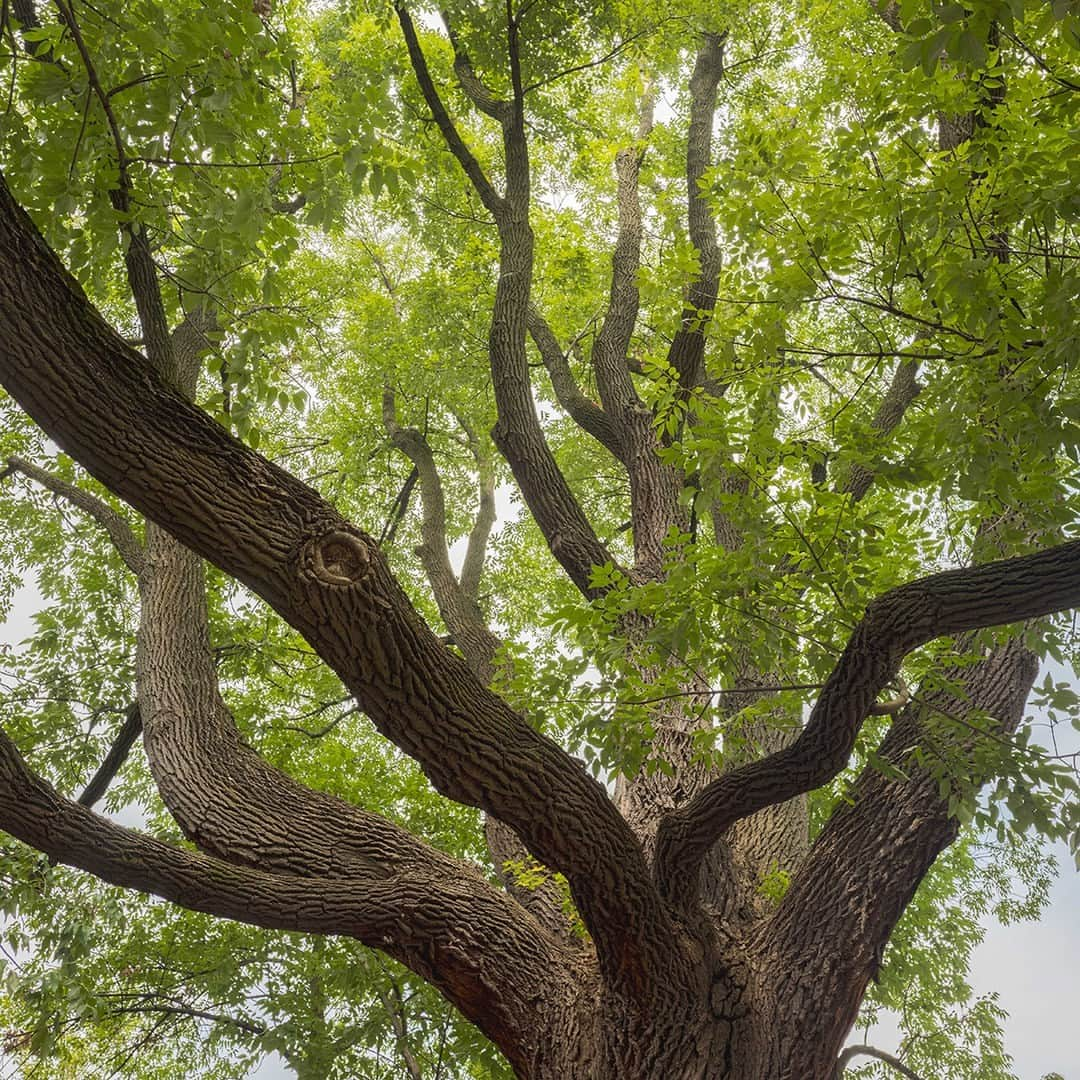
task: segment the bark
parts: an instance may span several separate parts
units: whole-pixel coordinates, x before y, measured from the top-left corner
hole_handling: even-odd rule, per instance
[[[144,608],[138,650],[139,701],[151,767],[164,800],[198,851],[186,852],[118,827],[61,798],[30,771],[0,732],[0,826],[54,858],[201,911],[272,927],[345,934],[385,951],[431,982],[498,1045],[522,1078],[832,1080],[844,1040],[891,931],[922,876],[957,830],[935,776],[908,760],[939,712],[988,711],[1000,736],[1014,730],[1035,671],[1032,656],[1015,637],[957,674],[964,692],[955,698],[928,689],[898,714],[879,752],[907,775],[903,781],[867,770],[794,870],[790,889],[774,912],[746,897],[744,887],[777,852],[800,846],[780,822],[803,794],[835,777],[848,763],[862,723],[910,650],[934,638],[1080,605],[1080,542],[912,582],[871,603],[821,693],[805,729],[790,743],[763,738],[762,756],[715,777],[693,760],[693,737],[707,686],[686,679],[687,701],[656,709],[654,755],[673,765],[672,775],[644,772],[621,795],[625,816],[583,769],[488,688],[497,644],[475,602],[494,505],[490,471],[480,462],[481,502],[461,576],[449,565],[442,486],[425,438],[397,422],[392,392],[384,399],[384,424],[393,443],[413,461],[423,498],[422,559],[444,620],[466,660],[446,649],[413,610],[374,542],[310,489],[230,437],[188,401],[205,326],[198,315],[169,338],[146,249],[133,234],[128,266],[149,351],[143,358],[117,339],[0,186],[0,380],[51,436],[101,481],[151,520],[136,559]],[[651,415],[638,398],[624,357],[638,316],[635,277],[640,256],[639,147],[625,148],[617,163],[619,221],[608,310],[592,356],[601,403],[588,402],[570,378],[564,355],[530,304],[533,250],[518,19],[508,5],[507,42],[512,98],[493,96],[451,28],[456,77],[468,98],[502,128],[506,190],[498,192],[461,136],[435,88],[407,9],[398,18],[427,109],[500,231],[500,270],[488,345],[498,416],[494,436],[555,556],[585,596],[595,596],[591,568],[610,559],[557,466],[535,413],[525,341],[532,333],[565,408],[621,459],[630,477],[635,550],[633,583],[663,581],[664,535],[679,519],[680,475],[662,464]],[[548,892],[534,905],[365,809],[307,788],[268,764],[242,740],[218,688],[207,639],[203,569],[196,552],[249,586],[310,641],[386,738],[418,761],[438,792],[488,813],[492,852],[526,852],[565,877],[589,940],[571,948]],[[669,357],[686,394],[705,384],[705,330],[715,304],[719,253],[705,194],[724,35],[704,35],[693,71],[687,163],[689,233],[701,261]],[[874,426],[886,436],[917,392],[914,367],[900,367]],[[946,740],[960,762],[976,769],[976,744],[966,731]],[[734,546],[742,540],[731,522],[717,536]],[[648,632],[646,620],[624,626],[631,640]],[[873,474],[849,480],[858,499]]]
[[[706,330],[716,303],[721,258],[715,226],[704,185],[707,173],[712,164],[712,136],[718,86],[723,73],[723,50],[726,34],[705,33],[690,80],[691,112],[687,143],[688,233],[699,258],[700,272],[688,289],[680,327],[669,350],[668,361],[677,374],[682,387],[688,391],[703,384],[705,376],[704,350]]]
[[[419,761],[438,791],[485,810],[514,828],[541,862],[565,874],[606,970],[616,983],[640,988],[653,967],[664,967],[672,936],[637,843],[599,784],[483,686],[422,624],[370,538],[346,522],[309,488],[244,447],[160,381],[106,325],[58,263],[4,187],[0,189],[0,318],[11,331],[0,346],[0,379],[61,446],[132,505],[258,593],[305,636],[338,674],[382,733]],[[373,815],[364,815],[360,824],[347,828],[354,857],[332,845],[323,848],[327,860],[433,858],[429,849]],[[323,827],[343,814],[343,805],[334,800],[306,822]],[[243,757],[245,781],[261,785],[266,778],[264,765]],[[241,832],[234,838],[239,851],[252,842]]]

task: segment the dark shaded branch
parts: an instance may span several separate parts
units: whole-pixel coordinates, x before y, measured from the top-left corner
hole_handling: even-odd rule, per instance
[[[707,851],[735,821],[829,782],[847,764],[857,733],[879,694],[897,674],[904,655],[935,638],[990,626],[1034,618],[1080,605],[1080,540],[1034,554],[934,575],[894,589],[870,604],[827,682],[802,733],[788,748],[729,773],[712,783],[688,804],[668,815],[660,825],[655,871],[661,892],[682,905],[695,895],[698,870]]]
[[[899,362],[889,388],[879,405],[871,422],[871,430],[884,438],[900,424],[908,408],[923,388],[917,379],[919,361],[906,359]],[[875,477],[875,469],[870,465],[859,463],[852,466],[844,489],[856,501],[861,500],[869,490]]]
[[[530,1043],[536,1014],[522,1004],[534,1001],[538,989],[569,975],[550,939],[520,915],[520,907],[467,870],[449,879],[438,870],[372,874],[341,879],[268,874],[177,848],[115,824],[62,797],[27,768],[11,740],[0,730],[0,828],[59,862],[83,869],[112,884],[150,893],[186,908],[270,929],[343,934],[386,952],[435,985],[511,1057],[521,1061],[521,1047]],[[513,961],[505,970],[484,962],[493,934]],[[438,967],[430,961],[437,950]]]
[[[475,72],[470,59],[452,23],[448,12],[444,11],[440,13],[454,53],[454,72],[463,91],[476,108],[500,123],[510,120],[511,103],[496,96]]]
[[[796,874],[770,922],[762,928],[756,947],[764,965],[779,964],[776,1022],[784,1026],[799,1021],[815,1056],[804,1064],[812,1074],[828,1075],[871,979],[876,977],[894,927],[935,858],[956,838],[960,823],[950,811],[950,798],[965,800],[989,778],[996,755],[986,755],[986,741],[1011,735],[1023,719],[1026,701],[1038,669],[1038,661],[1016,633],[973,664],[959,666],[946,673],[946,685],[922,692],[893,722],[877,753],[888,768],[866,767],[833,812]],[[798,1011],[799,986],[812,985],[832,1006],[811,1016]]]
[[[449,150],[459,162],[487,210],[497,219],[505,212],[505,201],[496,191],[477,160],[465,143],[448,113],[432,80],[425,56],[421,47],[411,18],[404,4],[399,3],[396,10],[413,69],[425,100]]]
[[[142,1004],[125,1005],[112,1008],[109,1014],[114,1016],[121,1015],[157,1014],[191,1018],[236,1028],[246,1034],[257,1037],[266,1032],[266,1026],[241,1017],[199,1009],[188,1005],[163,1002],[149,1001]]]
[[[371,538],[347,522],[312,489],[240,443],[159,379],[97,314],[0,181],[0,382],[52,437],[110,489],[269,602],[337,673],[382,733],[418,762],[439,791],[464,803],[482,808],[514,827],[538,860],[565,875],[609,979],[625,987],[641,987],[649,971],[669,961],[671,927],[650,880],[640,848],[600,784],[485,687],[431,634],[402,591]],[[445,859],[388,822],[327,797],[325,811],[312,815],[312,793],[302,790],[307,836],[296,841],[297,852],[324,846],[326,822],[347,816],[360,868],[405,849],[425,865]],[[279,802],[283,778],[264,779],[266,765],[254,755],[251,777],[236,777],[241,789],[265,790],[279,805],[278,819],[289,815]],[[340,846],[330,844],[331,866],[339,865]]]
[[[81,805],[90,808],[103,797],[110,784],[126,760],[135,742],[142,733],[142,717],[137,703],[132,705],[126,710],[125,718],[103,762],[76,801]]]

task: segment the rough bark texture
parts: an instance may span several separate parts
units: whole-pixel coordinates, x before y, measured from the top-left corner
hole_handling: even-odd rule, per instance
[[[682,676],[679,695],[652,709],[652,757],[671,767],[624,779],[616,799],[490,688],[499,647],[477,600],[494,509],[493,471],[471,431],[479,482],[477,516],[460,574],[450,565],[443,484],[426,438],[399,420],[391,380],[382,401],[387,438],[411,461],[422,498],[420,558],[455,650],[446,646],[415,613],[375,542],[308,487],[232,438],[190,402],[206,316],[196,312],[169,335],[149,255],[134,235],[127,268],[148,345],[146,357],[125,346],[64,271],[0,179],[0,382],[62,449],[149,520],[144,544],[116,510],[20,460],[8,465],[81,508],[104,528],[139,581],[138,702],[151,769],[165,803],[199,852],[186,852],[119,827],[64,799],[33,774],[0,732],[0,827],[55,858],[190,908],[269,927],[349,935],[396,958],[435,986],[494,1041],[521,1077],[549,1080],[833,1080],[842,1045],[890,933],[928,867],[957,832],[936,777],[910,760],[936,715],[985,712],[999,736],[1016,729],[1037,664],[1016,635],[953,674],[962,693],[927,692],[899,711],[877,752],[907,779],[867,771],[810,845],[803,798],[847,767],[860,729],[909,652],[930,640],[1080,606],[1080,542],[917,580],[870,602],[802,728],[783,735],[772,722],[749,728],[748,749],[714,770],[693,755],[709,688],[699,675]],[[493,436],[554,555],[586,599],[601,595],[592,570],[611,560],[551,452],[533,400],[527,337],[537,346],[560,404],[626,469],[634,561],[620,570],[634,586],[663,584],[670,530],[689,526],[678,497],[687,481],[671,464],[627,357],[637,325],[642,226],[637,183],[651,124],[651,90],[646,88],[638,127],[615,158],[618,222],[607,308],[590,356],[599,402],[578,388],[560,345],[532,301],[533,231],[518,22],[509,8],[505,35],[511,95],[497,98],[475,70],[457,28],[448,24],[457,79],[468,100],[502,134],[504,190],[499,192],[463,139],[434,82],[408,10],[398,7],[400,28],[426,108],[499,231],[500,266],[487,347],[498,417]],[[246,584],[309,640],[385,737],[418,762],[439,793],[485,811],[494,865],[532,859],[564,877],[588,938],[571,937],[557,880],[527,891],[506,874],[504,888],[368,810],[301,785],[246,746],[219,691],[208,641],[202,556]],[[702,182],[708,173],[725,34],[711,31],[697,38],[686,159],[688,235],[698,258],[669,355],[683,398],[725,390],[707,371],[707,330],[715,308],[721,253]],[[869,426],[885,441],[919,391],[916,361],[902,361]],[[627,659],[645,681],[664,674],[642,647],[652,624],[634,613],[624,620]],[[747,665],[733,673],[732,717],[774,681]],[[954,768],[976,769],[977,747],[967,728],[949,736]],[[766,903],[756,887],[774,865],[792,875],[782,903]],[[732,552],[744,542],[737,521],[715,508],[715,540]],[[841,483],[854,502],[871,490],[875,463],[861,463]],[[388,1002],[405,1067],[415,1076],[400,1012]],[[749,487],[726,461],[732,497],[749,498]]]

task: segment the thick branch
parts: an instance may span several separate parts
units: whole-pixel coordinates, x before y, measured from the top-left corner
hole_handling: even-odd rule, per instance
[[[397,421],[394,392],[387,384],[383,393],[383,414],[384,426],[393,444],[411,460],[417,471],[421,492],[422,515],[421,528],[422,543],[417,550],[444,623],[472,669],[485,684],[490,682],[493,675],[492,660],[501,643],[489,630],[476,602],[475,591],[468,593],[453,571],[449,558],[446,511],[442,482],[429,443],[419,431],[401,426]],[[494,521],[494,500],[492,489],[488,494],[488,507],[482,506],[476,547],[473,554],[474,564],[470,571],[478,582],[483,560],[483,546],[479,539]]]
[[[343,934],[385,951],[431,982],[519,1063],[535,1039],[535,1003],[538,988],[549,986],[563,966],[549,939],[520,916],[518,906],[470,872],[447,879],[440,871],[366,875],[344,879],[279,876],[234,866],[205,855],[184,851],[115,824],[62,797],[27,768],[11,740],[0,731],[0,828],[54,859],[94,874],[112,884],[151,893],[193,910],[271,929]],[[484,960],[492,950],[491,933],[511,963],[497,966]]]
[[[448,15],[444,10],[441,14],[454,54],[454,70],[461,88],[469,99],[481,112],[501,123],[509,121],[512,107],[508,101],[497,97],[475,72],[470,59]]]
[[[441,793],[492,813],[514,828],[541,862],[565,874],[609,976],[635,984],[669,955],[668,925],[648,876],[640,849],[600,784],[470,675],[462,662],[442,646],[412,608],[372,539],[345,521],[311,489],[244,446],[160,381],[103,321],[0,182],[0,381],[61,446],[122,498],[261,596],[304,636],[340,677],[384,735],[417,760]]]
[[[768,806],[809,791],[833,779],[847,763],[858,732],[880,692],[895,678],[905,655],[934,638],[1034,618],[1080,605],[1080,540],[1031,555],[934,575],[894,589],[871,604],[853,633],[844,652],[825,685],[803,732],[789,747],[717,779],[686,806],[670,814],[660,826],[655,871],[662,892],[684,904],[695,894],[698,869],[707,851],[734,822]]]
[[[145,549],[125,517],[99,498],[64,480],[22,458],[13,456],[7,460],[9,468],[22,474],[90,516],[105,532],[119,555],[130,570],[138,577],[144,573],[146,565]]]
[[[867,767],[826,823],[769,924],[763,927],[757,946],[763,964],[781,973],[775,986],[777,1023],[785,1027],[799,1022],[806,1045],[807,1071],[825,1075],[855,1019],[869,981],[877,975],[887,942],[918,885],[941,851],[954,840],[960,826],[940,785],[944,776],[955,776],[961,797],[989,780],[985,741],[1011,736],[1023,718],[1026,701],[1038,669],[1037,660],[1017,633],[972,665],[960,666],[947,673],[948,687],[925,691],[897,717],[877,752],[895,771]],[[795,1018],[796,1002],[807,985],[832,1007]],[[918,748],[924,761],[940,756],[935,768],[927,768],[913,753]]]
[[[478,593],[486,558],[489,539],[497,517],[495,494],[495,472],[490,454],[481,448],[475,434],[471,431],[466,431],[476,462],[478,477],[478,504],[476,517],[468,538],[459,580],[461,589],[467,599],[475,604],[478,600]]]
[[[886,436],[899,425],[910,405],[923,388],[917,379],[919,360],[900,360],[894,373],[892,381],[871,422],[871,429],[882,437]],[[875,477],[875,471],[871,465],[857,464],[851,470],[844,490],[856,501],[861,500],[869,490]]]
[[[503,127],[507,198],[498,198],[451,122],[433,83],[408,12],[399,5],[398,14],[415,73],[423,95],[437,121],[447,143],[498,224],[501,245],[499,275],[489,336],[489,350],[498,419],[491,436],[508,462],[525,499],[552,552],[582,593],[592,595],[592,569],[609,561],[609,554],[600,542],[555,461],[539,423],[531,391],[525,342],[533,265],[533,236],[529,221],[529,165],[516,22],[508,20],[508,43],[514,99],[510,117]]]

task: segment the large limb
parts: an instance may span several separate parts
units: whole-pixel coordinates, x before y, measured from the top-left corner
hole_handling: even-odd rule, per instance
[[[975,664],[950,672],[950,690],[936,689],[920,696],[900,713],[877,752],[897,773],[866,768],[856,783],[849,798],[834,811],[771,921],[764,927],[754,948],[780,977],[770,986],[779,1030],[797,1031],[801,1044],[798,1059],[825,1076],[855,1018],[869,980],[875,976],[893,928],[934,859],[956,836],[958,825],[940,788],[939,777],[911,759],[913,747],[927,747],[926,727],[934,727],[932,745],[950,744],[949,763],[963,772],[963,783],[978,786],[988,779],[976,749],[980,737],[960,725],[948,731],[949,717],[989,716],[991,723],[985,738],[1006,739],[1018,726],[1039,664],[1016,635]],[[800,1010],[801,1021],[795,1025],[790,1011],[809,1000],[824,1006]]]
[[[696,892],[698,871],[707,851],[739,819],[827,783],[846,765],[859,730],[880,692],[894,679],[906,654],[934,638],[1041,616],[1080,605],[1080,540],[1030,555],[937,574],[891,590],[869,606],[822,691],[802,733],[789,747],[718,778],[682,809],[672,812],[661,825],[654,873],[662,893],[681,905],[689,902]]]
[[[102,320],[0,182],[0,381],[57,443],[118,495],[261,596],[306,638],[340,677],[383,734],[418,761],[440,792],[491,813],[513,827],[541,862],[564,873],[609,977],[637,982],[667,956],[666,920],[638,845],[600,785],[486,688],[430,632],[408,602],[372,539],[345,521],[311,489],[238,442],[154,375]]]
[[[61,796],[28,769],[11,740],[0,730],[0,828],[58,861],[87,871],[115,885],[151,893],[187,908],[271,929],[348,935],[389,954],[435,985],[520,1067],[535,1050],[538,1029],[535,1002],[547,989],[549,1000],[557,998],[559,981],[569,978],[568,962],[533,921],[521,918],[519,907],[469,870],[446,877],[443,867],[414,865],[393,873],[377,872],[334,878],[273,874],[236,866],[199,853],[185,851],[120,826]]]
[[[489,353],[498,419],[492,433],[499,450],[507,460],[527,504],[554,555],[583,594],[593,595],[592,568],[606,564],[611,557],[596,535],[555,460],[539,422],[530,385],[526,340],[533,260],[533,235],[529,220],[530,169],[525,131],[517,23],[511,18],[507,30],[514,99],[501,120],[506,176],[505,195],[499,195],[478,165],[450,117],[433,82],[411,18],[403,5],[398,5],[397,14],[418,85],[447,144],[497,224],[500,238],[500,266],[489,336]]]
[[[736,870],[735,885],[744,893],[744,906],[757,910],[758,914],[771,914],[772,903],[759,887],[764,876],[776,870],[794,871],[806,854],[809,839],[808,810],[805,794],[785,802],[772,805],[733,824],[729,839]],[[902,359],[896,367],[889,388],[881,400],[870,422],[870,429],[883,441],[900,424],[908,408],[922,388],[917,380],[918,360]],[[762,757],[780,750],[795,738],[796,731],[778,724],[777,718],[767,715],[742,726],[740,733],[755,756]],[[861,500],[871,488],[876,475],[874,466],[869,462],[860,462],[851,467],[842,489],[856,502]],[[754,683],[772,684],[783,681],[780,677],[766,677],[760,672],[746,670],[736,684],[747,692],[725,703],[734,711],[744,708],[759,697],[754,691]],[[742,546],[742,536],[718,506],[713,513],[719,541],[727,546]]]
[[[483,684],[490,685],[496,673],[496,656],[503,643],[487,626],[476,599],[488,538],[495,517],[494,474],[480,449],[474,432],[466,431],[477,461],[480,483],[480,504],[459,577],[450,564],[446,527],[446,513],[442,482],[430,446],[421,432],[398,424],[393,390],[387,385],[383,395],[384,425],[393,443],[414,463],[420,481],[422,513],[420,557],[442,618],[471,670]],[[485,819],[485,834],[491,859],[511,895],[546,928],[565,936],[568,930],[559,884],[549,872],[537,887],[519,886],[516,867],[531,867],[528,852],[512,828],[488,814]]]

